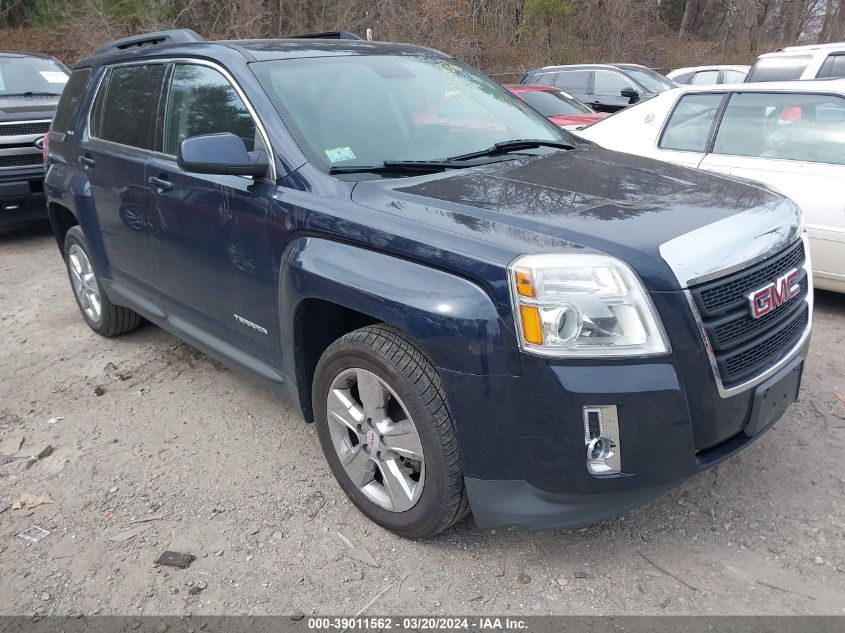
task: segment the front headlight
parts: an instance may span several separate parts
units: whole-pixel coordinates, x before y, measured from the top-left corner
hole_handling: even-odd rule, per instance
[[[622,261],[606,255],[573,253],[569,254],[541,254],[521,256],[509,266],[508,274],[520,344],[525,351],[546,356],[572,357],[641,356],[667,353],[670,348],[658,316],[649,297],[635,273]]]

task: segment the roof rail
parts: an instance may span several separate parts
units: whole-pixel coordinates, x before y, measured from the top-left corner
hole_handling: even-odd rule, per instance
[[[358,36],[350,32],[344,31],[329,31],[325,32],[317,32],[286,36],[290,38],[325,39],[357,40],[363,39]]]
[[[199,42],[205,41],[203,37],[191,29],[173,29],[162,31],[154,32],[117,39],[103,46],[96,50],[95,55],[138,47],[167,43],[176,43]]]

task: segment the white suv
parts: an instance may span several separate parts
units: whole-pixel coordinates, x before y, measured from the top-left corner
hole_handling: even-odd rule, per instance
[[[833,78],[845,78],[845,42],[835,43],[787,47],[774,52],[761,55],[751,69],[745,82],[761,82]]]

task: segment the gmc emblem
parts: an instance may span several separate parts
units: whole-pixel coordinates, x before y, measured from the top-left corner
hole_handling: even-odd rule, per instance
[[[751,305],[751,313],[753,318],[760,318],[773,311],[791,299],[799,295],[801,291],[800,286],[796,281],[799,273],[798,269],[792,269],[764,287],[750,293],[748,297]]]

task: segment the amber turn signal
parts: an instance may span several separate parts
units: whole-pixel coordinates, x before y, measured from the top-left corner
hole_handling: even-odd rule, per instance
[[[534,306],[520,305],[519,310],[522,327],[522,332],[525,342],[536,345],[543,345],[543,335],[539,308]]]

